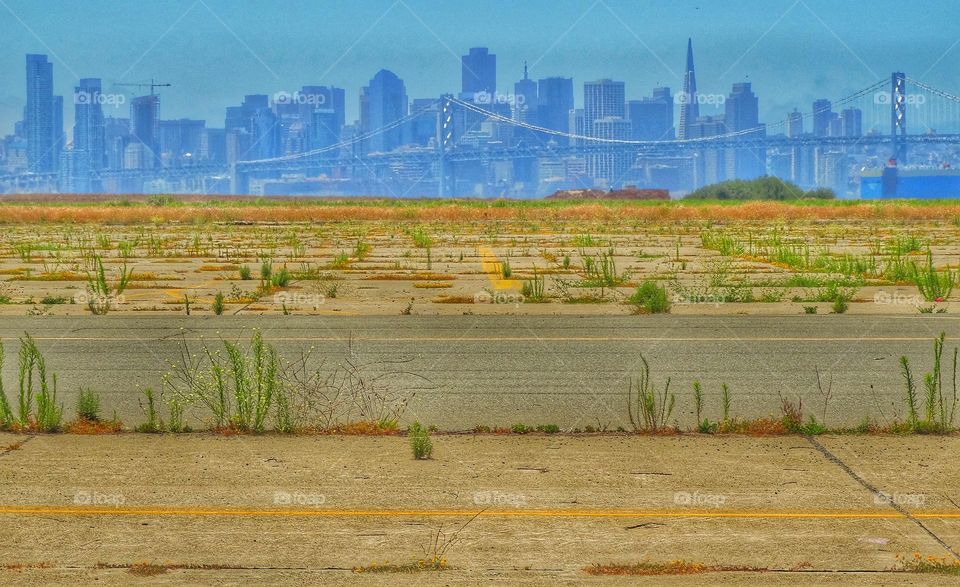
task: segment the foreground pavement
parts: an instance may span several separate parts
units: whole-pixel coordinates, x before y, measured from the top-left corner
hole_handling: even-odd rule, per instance
[[[803,399],[804,407],[823,415],[823,399],[817,388],[817,369],[826,392],[832,379],[832,395],[826,411],[829,426],[854,426],[868,415],[882,423],[904,412],[899,357],[910,356],[918,386],[932,363],[932,338],[946,331],[952,349],[960,335],[960,319],[949,315],[895,316],[838,315],[771,317],[638,316],[576,317],[493,316],[306,317],[302,316],[180,317],[11,317],[0,320],[0,338],[7,344],[6,389],[16,389],[16,338],[29,331],[47,357],[48,370],[58,373],[61,397],[70,411],[81,386],[92,388],[102,395],[106,415],[114,410],[128,426],[143,422],[139,391],[149,386],[157,389],[184,341],[194,353],[204,341],[217,346],[220,340],[248,340],[255,327],[290,360],[313,347],[314,357],[332,367],[349,356],[360,362],[394,362],[388,368],[405,373],[390,381],[398,387],[418,387],[406,416],[449,430],[472,429],[475,425],[556,424],[565,429],[627,426],[624,404],[629,379],[639,373],[641,352],[649,361],[658,387],[670,376],[679,402],[674,416],[684,428],[694,425],[691,384],[700,379],[706,394],[706,416],[719,418],[721,383],[731,386],[733,416],[758,417],[780,413],[780,395]]]
[[[766,569],[683,577],[653,577],[649,584],[949,584],[950,577],[893,573],[898,553],[954,557],[960,548],[960,464],[950,456],[960,451],[960,437],[775,437],[498,436],[436,435],[433,461],[412,461],[406,439],[365,437],[77,436],[21,436],[0,434],[0,544],[0,584],[90,583],[217,584],[391,583],[460,584],[637,583],[637,578],[589,577],[582,569],[596,563],[664,562],[679,559],[707,564]],[[354,567],[386,562],[404,564],[423,557],[440,529],[449,537],[456,536],[445,555],[452,569],[409,576],[356,573]]]

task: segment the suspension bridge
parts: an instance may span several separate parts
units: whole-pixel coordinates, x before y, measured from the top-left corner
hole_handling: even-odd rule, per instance
[[[238,161],[228,167],[203,165],[152,169],[102,171],[101,178],[134,193],[153,182],[173,182],[186,190],[204,193],[228,183],[230,193],[251,193],[252,183],[290,177],[350,178],[372,193],[399,194],[390,184],[419,186],[414,195],[456,196],[457,177],[497,161],[528,170],[539,161],[573,158],[614,157],[629,164],[643,158],[698,157],[710,151],[749,151],[759,158],[772,151],[802,149],[832,150],[845,153],[869,151],[882,160],[896,159],[901,166],[911,161],[912,152],[960,145],[960,97],[899,72],[826,105],[820,111],[796,112],[770,124],[697,138],[645,141],[584,135],[542,127],[496,111],[489,106],[446,95],[380,128],[310,151],[271,158]],[[405,146],[388,152],[371,152],[369,145],[375,137],[400,130],[427,117],[436,131],[428,145]],[[822,115],[842,109],[858,109],[860,116],[857,132],[832,133],[797,132],[796,125],[806,129]],[[0,177],[0,190],[25,191],[56,179],[55,174]],[[511,140],[472,141],[469,136],[487,121],[511,129]]]

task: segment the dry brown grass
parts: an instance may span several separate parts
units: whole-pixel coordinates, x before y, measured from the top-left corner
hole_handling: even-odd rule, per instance
[[[155,207],[144,205],[133,197],[114,196],[111,200],[127,199],[134,203],[128,206],[114,206],[95,203],[80,205],[39,197],[0,206],[0,223],[13,224],[53,223],[121,225],[220,222],[311,222],[376,221],[411,222],[567,221],[586,222],[668,222],[689,221],[854,220],[937,221],[960,217],[960,204],[945,203],[919,204],[903,202],[814,203],[754,202],[732,204],[671,202],[659,203],[574,203],[541,207],[453,201],[419,206],[371,201],[364,205],[330,201],[292,201],[267,205],[237,204],[231,198],[215,198],[221,205],[210,205],[187,198],[178,206]],[[52,201],[45,204],[28,203],[39,200]]]
[[[71,434],[84,435],[102,435],[117,434],[123,430],[122,422],[116,420],[106,421],[91,421],[83,419],[78,419],[67,423],[64,427],[64,432]]]
[[[675,560],[670,562],[660,563],[647,562],[634,564],[611,564],[603,565],[597,564],[583,569],[587,574],[595,576],[656,576],[693,575],[720,572],[731,572],[742,571],[759,572],[767,570],[760,568],[719,565],[709,565],[681,560]]]
[[[424,272],[419,273],[384,273],[372,275],[365,278],[365,280],[372,281],[450,281],[455,280],[455,276],[446,274]]]

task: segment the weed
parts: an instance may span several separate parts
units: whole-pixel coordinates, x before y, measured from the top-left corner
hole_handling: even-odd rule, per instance
[[[645,357],[640,353],[642,365],[638,381],[635,386],[633,378],[631,378],[628,391],[627,404],[629,419],[635,432],[661,432],[667,429],[667,422],[671,417],[675,404],[675,397],[669,390],[671,380],[668,376],[662,393],[655,391],[652,386],[649,364]]]
[[[156,408],[156,400],[155,393],[152,388],[146,388],[143,392],[143,397],[140,401],[141,408],[147,416],[147,421],[136,428],[137,431],[143,433],[158,433],[163,432],[164,427],[163,423],[159,418]]]
[[[537,303],[545,301],[546,297],[545,292],[545,278],[536,271],[538,270],[534,267],[532,279],[524,281],[521,291],[524,301]]]
[[[500,264],[500,273],[504,279],[510,279],[512,276],[512,269],[509,258],[505,258]]]
[[[666,288],[654,281],[644,281],[626,301],[634,307],[636,313],[650,314],[663,313],[669,313],[671,304]]]
[[[957,387],[958,348],[954,348],[952,360],[952,374],[950,394],[945,393],[943,379],[943,354],[945,343],[945,332],[934,340],[934,360],[933,371],[924,375],[924,418],[920,419],[918,391],[910,367],[909,359],[904,356],[900,359],[901,373],[905,381],[905,400],[908,412],[907,428],[914,433],[945,433],[954,430],[956,410],[958,404]]]
[[[810,315],[817,314],[818,310],[818,306],[804,306],[804,313]]]
[[[521,434],[521,435],[530,433],[534,429],[522,423],[518,423],[511,426],[511,431],[515,434]]]
[[[958,279],[957,273],[949,269],[937,270],[933,263],[932,252],[928,250],[926,258],[926,265],[921,268],[913,263],[910,268],[910,278],[916,285],[920,293],[927,302],[942,302],[948,299]]]
[[[431,458],[432,454],[433,446],[428,429],[424,427],[418,422],[414,422],[410,427],[408,431],[408,436],[413,454],[415,460],[427,460]]]
[[[240,266],[238,271],[240,279],[245,281],[252,279],[252,272],[249,266],[245,265]]]
[[[89,311],[94,315],[106,315],[110,310],[113,300],[125,291],[133,274],[132,270],[128,270],[125,264],[121,268],[117,279],[112,286],[108,283],[102,259],[98,254],[93,257],[94,272],[87,275],[87,303]]]
[[[960,576],[960,561],[953,558],[928,556],[924,557],[919,552],[915,552],[909,559],[899,554],[896,557],[898,565],[894,570],[911,573],[926,574],[938,574],[954,576]]]
[[[0,428],[7,429],[14,423],[14,416],[3,386],[2,376],[0,376]],[[0,374],[2,374],[4,359],[4,347],[1,339],[0,341]]]
[[[411,233],[411,237],[416,247],[421,248],[428,248],[433,244],[433,240],[426,232],[423,228],[418,226]]]
[[[291,281],[291,275],[287,268],[284,267],[270,277],[270,282],[273,287],[283,288],[288,287]]]
[[[215,296],[212,306],[212,309],[215,315],[219,316],[223,314],[225,310],[225,299],[224,294],[219,290]]]
[[[537,431],[546,434],[559,434],[560,430],[559,426],[555,424],[547,424],[545,425],[538,425],[536,428]]]
[[[62,406],[57,406],[57,378],[54,373],[49,383],[47,376],[46,361],[30,334],[26,334],[20,339],[19,362],[19,424],[26,428],[32,427],[41,432],[54,432],[60,429],[62,421]],[[34,400],[36,405],[34,410]]]
[[[81,388],[77,403],[76,413],[77,419],[89,422],[98,422],[100,419],[100,396],[94,391],[87,388]]]

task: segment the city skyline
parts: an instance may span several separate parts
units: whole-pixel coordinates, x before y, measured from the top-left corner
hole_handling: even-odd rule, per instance
[[[927,74],[932,84],[949,87],[955,39],[936,29],[938,11],[946,11],[950,3],[930,2],[923,15],[906,10],[898,23],[882,18],[864,26],[855,21],[856,11],[812,0],[756,3],[730,8],[701,6],[694,2],[679,2],[668,10],[620,2],[575,3],[546,10],[537,2],[524,7],[495,3],[490,15],[465,6],[452,12],[433,2],[372,3],[325,12],[312,4],[295,2],[271,9],[255,5],[242,12],[222,2],[168,2],[131,9],[105,11],[106,3],[92,2],[58,11],[56,18],[21,1],[6,4],[11,16],[0,24],[9,51],[0,61],[0,134],[7,134],[20,117],[22,94],[12,53],[46,53],[55,65],[54,92],[66,96],[81,78],[103,78],[104,92],[116,92],[114,82],[136,82],[154,77],[174,84],[164,91],[164,118],[220,119],[224,105],[238,102],[247,94],[291,92],[305,85],[336,85],[355,95],[379,69],[388,69],[405,81],[410,99],[436,96],[460,88],[461,58],[470,47],[488,47],[497,57],[497,86],[511,89],[528,62],[531,78],[569,77],[577,83],[607,78],[626,82],[628,99],[639,99],[655,87],[682,88],[684,44],[688,35],[698,43],[698,82],[702,92],[726,93],[734,82],[750,82],[764,98],[760,119],[782,118],[794,107],[822,97],[835,98],[886,75],[892,60],[898,68]],[[922,42],[893,47],[875,37],[880,31],[909,24],[914,32],[934,27]],[[444,24],[457,17],[472,22],[466,39]],[[359,118],[359,105],[347,99],[347,121]],[[737,24],[739,34],[734,42],[723,31],[723,23]],[[892,2],[881,1],[873,5],[879,13]],[[139,34],[120,38],[127,25]],[[314,22],[315,29],[307,33],[302,21]],[[805,52],[785,51],[802,42]],[[65,125],[71,128],[73,113],[67,112]],[[576,93],[576,107],[583,107],[582,94]],[[834,68],[846,72],[843,76],[830,75]],[[683,27],[661,26],[674,20]]]

